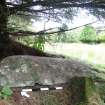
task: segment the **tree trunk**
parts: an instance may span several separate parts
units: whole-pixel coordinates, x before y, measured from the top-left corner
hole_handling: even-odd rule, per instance
[[[7,12],[8,14],[7,10],[6,1],[4,0],[0,0],[0,58],[4,57],[4,54],[2,53],[4,53],[7,46],[6,46],[8,42],[9,44],[9,35],[7,33],[7,24],[8,16]]]
[[[8,10],[6,5],[6,1],[4,0],[0,0],[0,45],[6,43],[8,42],[8,39],[9,37],[7,33],[7,28],[8,14]],[[0,47],[1,47],[2,46],[0,46]]]

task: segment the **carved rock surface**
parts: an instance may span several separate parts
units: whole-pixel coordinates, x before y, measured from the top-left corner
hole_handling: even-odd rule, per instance
[[[1,61],[0,66],[0,86],[8,85],[13,87],[22,86],[30,86],[34,85],[35,82],[38,82],[44,84],[51,84],[64,83],[69,79],[76,76],[92,76],[95,74],[92,71],[90,66],[82,62],[71,59],[72,60],[67,60],[59,58],[42,57],[28,56],[10,56]]]

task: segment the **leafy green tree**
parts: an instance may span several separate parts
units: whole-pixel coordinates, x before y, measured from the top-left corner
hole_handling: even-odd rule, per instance
[[[97,41],[96,40],[96,34],[95,29],[91,26],[87,25],[89,26],[85,26],[82,31],[80,36],[80,40],[83,42],[87,42],[88,43]]]

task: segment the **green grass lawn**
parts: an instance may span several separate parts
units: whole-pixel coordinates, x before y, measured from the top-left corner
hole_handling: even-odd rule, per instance
[[[83,61],[85,61],[91,64],[95,65],[95,67],[97,67],[104,71],[105,71],[105,44],[91,44],[75,43],[56,43],[50,44],[46,43],[45,46],[45,51],[48,52],[52,53],[61,54],[65,55],[71,58],[75,58],[79,59]]]

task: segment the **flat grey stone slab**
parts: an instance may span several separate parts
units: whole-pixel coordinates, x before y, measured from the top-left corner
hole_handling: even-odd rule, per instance
[[[34,85],[34,83],[38,82],[44,84],[51,84],[64,83],[69,79],[75,76],[93,76],[94,74],[92,71],[90,66],[82,62],[71,59],[72,60],[67,60],[59,58],[42,57],[28,56],[10,56],[1,61],[0,66],[0,86],[3,86],[7,84],[7,85],[15,87],[20,86],[30,86]]]

